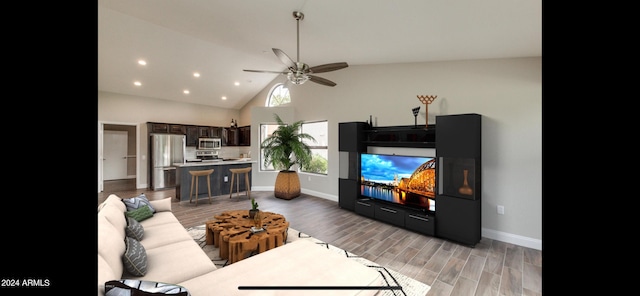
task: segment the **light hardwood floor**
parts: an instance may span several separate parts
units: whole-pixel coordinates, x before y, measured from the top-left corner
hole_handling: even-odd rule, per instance
[[[305,194],[291,200],[284,200],[273,197],[273,192],[253,191],[250,195],[255,198],[261,210],[283,214],[293,228],[406,275],[431,286],[428,296],[437,295],[542,295],[542,251],[486,238],[482,239],[474,248],[437,238],[420,234],[370,219],[340,208],[337,202]],[[200,198],[197,206],[193,203],[178,201],[175,197],[175,189],[155,191],[147,189],[135,189],[135,180],[105,181],[104,191],[98,194],[98,204],[112,193],[122,198],[129,198],[144,193],[150,199],[172,198],[172,211],[185,228],[203,224],[215,215],[227,210],[251,208],[250,200],[243,191],[239,197],[235,195],[232,199],[227,195],[213,197],[210,205],[207,198]]]

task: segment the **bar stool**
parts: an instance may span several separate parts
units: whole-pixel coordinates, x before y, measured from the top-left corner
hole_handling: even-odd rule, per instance
[[[250,167],[245,167],[247,168],[229,169],[231,171],[232,175],[230,186],[230,198],[232,198],[233,193],[233,189],[234,179],[236,183],[236,191],[238,197],[239,195],[239,180],[235,180],[236,176],[240,177],[239,174],[244,174],[245,178],[245,189],[247,193],[247,196],[250,197],[250,187],[249,174],[252,168]]]
[[[207,184],[208,189],[209,203],[211,203],[211,191],[210,180],[209,176],[213,173],[214,169],[210,169],[208,170],[200,170],[188,171],[191,175],[191,179],[190,200],[190,204],[192,201],[192,197],[194,189],[194,180],[195,182],[195,203],[197,207],[198,197],[198,181],[199,177],[203,176],[206,178]]]

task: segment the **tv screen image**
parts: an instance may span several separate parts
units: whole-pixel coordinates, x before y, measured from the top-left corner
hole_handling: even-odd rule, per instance
[[[362,196],[398,204],[410,206],[435,212],[435,157],[396,155],[361,153],[361,194]]]

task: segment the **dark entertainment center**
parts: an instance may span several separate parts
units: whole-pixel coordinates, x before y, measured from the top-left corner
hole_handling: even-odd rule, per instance
[[[339,180],[339,206],[367,217],[424,234],[450,240],[474,247],[481,240],[481,115],[477,114],[436,115],[436,124],[426,126],[400,126],[372,127],[366,122],[349,122],[339,123],[339,150],[341,154],[341,160],[348,160],[348,166],[342,165]],[[361,154],[368,154],[368,147],[388,147],[435,148],[435,184],[434,195],[429,197],[432,204],[431,208],[415,206],[368,197],[361,194],[365,187],[365,179],[362,175],[361,166]],[[385,186],[384,190],[391,192],[391,188],[395,188],[396,192],[403,192],[397,188],[404,185],[396,187]],[[399,199],[405,199],[405,193],[394,193]],[[409,178],[402,178],[401,184],[409,182]]]

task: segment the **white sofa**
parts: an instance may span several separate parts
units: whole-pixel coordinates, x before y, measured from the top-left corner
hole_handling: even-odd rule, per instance
[[[134,277],[124,270],[123,257],[126,247],[125,242],[127,221],[125,213],[127,209],[121,198],[111,194],[98,208],[98,280],[97,287],[99,296],[104,295],[104,283],[111,280],[134,279],[176,284],[185,287],[192,296],[221,295],[325,295],[375,295],[379,289],[349,289],[324,290],[329,286],[374,287],[383,285],[383,278],[379,272],[305,240],[299,240],[253,256],[219,269],[214,264],[202,249],[192,238],[171,211],[171,198],[150,201],[151,205],[156,211],[152,217],[138,222],[144,227],[144,237],[139,241],[146,251],[147,263],[147,271],[144,276]],[[238,287],[255,287],[245,289]]]

